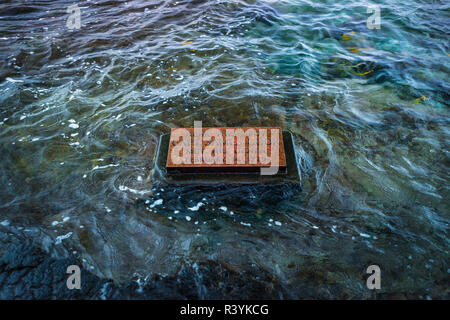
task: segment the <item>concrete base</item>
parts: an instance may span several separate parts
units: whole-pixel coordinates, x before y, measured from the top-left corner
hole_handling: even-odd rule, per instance
[[[169,146],[170,134],[161,135],[159,143],[158,150],[156,154],[155,165],[154,171],[152,177],[154,183],[158,183],[172,185],[212,185],[235,184],[292,184],[300,186],[300,179],[298,166],[295,153],[295,149],[292,134],[286,130],[282,132],[284,146],[285,150],[287,167],[285,172],[280,171],[275,175],[261,175],[258,173],[179,173],[168,173],[166,169],[166,165]]]

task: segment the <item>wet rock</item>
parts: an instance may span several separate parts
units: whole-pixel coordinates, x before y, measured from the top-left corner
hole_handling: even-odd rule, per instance
[[[182,265],[177,275],[169,277],[155,276],[142,285],[132,281],[118,285],[107,279],[102,279],[81,267],[81,288],[71,290],[67,288],[66,281],[69,276],[66,272],[68,266],[73,265],[81,266],[81,262],[69,254],[67,258],[56,258],[43,250],[38,244],[18,233],[10,233],[5,237],[6,232],[0,229],[0,242],[7,241],[6,249],[0,253],[0,299],[241,299],[277,299],[290,296],[284,291],[280,283],[269,274],[261,270],[253,269],[249,271],[239,272],[229,269],[225,266],[214,261],[191,265]]]

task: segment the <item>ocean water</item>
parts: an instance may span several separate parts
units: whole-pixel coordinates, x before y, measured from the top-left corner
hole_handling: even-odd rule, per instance
[[[278,298],[449,298],[449,104],[449,1],[304,1],[298,0],[198,1],[91,1],[79,1],[81,24],[79,29],[68,28],[70,1],[1,1],[0,12],[0,223],[19,228],[36,228],[54,240],[50,250],[62,249],[76,257],[84,267],[119,284],[132,280],[142,283],[151,276],[176,276],[184,265],[205,266],[213,262],[244,276],[252,270],[265,274],[284,289]],[[155,182],[151,175],[159,136],[174,127],[188,127],[201,120],[204,126],[279,126],[293,133],[301,176],[302,189],[228,188],[171,188]],[[366,289],[367,267],[373,263],[381,267],[382,289],[374,291]],[[368,5],[380,6],[380,29],[368,28]],[[197,273],[198,287],[209,276]],[[201,296],[208,299],[208,291],[202,290]]]

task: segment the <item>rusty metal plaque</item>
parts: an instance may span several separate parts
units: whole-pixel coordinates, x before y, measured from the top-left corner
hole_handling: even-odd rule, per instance
[[[236,127],[206,128],[175,128],[171,129],[166,166],[167,172],[190,173],[258,173],[262,168],[277,167],[281,170],[286,170],[286,158],[281,127],[250,127],[240,128]]]

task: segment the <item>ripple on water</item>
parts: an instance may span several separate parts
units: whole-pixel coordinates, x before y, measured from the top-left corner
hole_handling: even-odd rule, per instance
[[[176,275],[184,263],[200,265],[212,260],[233,271],[244,272],[256,267],[269,273],[296,297],[314,296],[369,297],[360,279],[366,267],[374,262],[386,269],[384,283],[394,283],[385,293],[406,292],[414,297],[431,295],[442,298],[448,257],[448,127],[448,31],[443,4],[382,3],[382,29],[374,31],[366,28],[366,8],[351,0],[343,4],[294,0],[280,2],[255,0],[240,2],[228,1],[85,2],[82,6],[82,29],[69,31],[66,26],[68,0],[27,6],[19,10],[11,3],[0,4],[1,25],[0,52],[0,148],[3,154],[0,163],[2,226],[23,225],[50,232],[56,245],[71,248],[94,273],[121,282],[154,274]],[[199,189],[189,187],[171,188],[153,183],[151,172],[159,136],[174,127],[191,127],[194,120],[203,120],[203,126],[280,126],[293,132],[301,172],[302,190],[262,188],[258,187]],[[410,270],[403,276],[398,268]]]

